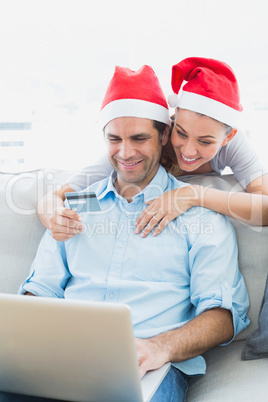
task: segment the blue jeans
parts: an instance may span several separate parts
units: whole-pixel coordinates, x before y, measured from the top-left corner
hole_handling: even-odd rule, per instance
[[[155,394],[151,400],[151,402],[184,402],[186,399],[186,394],[188,389],[187,380],[186,376],[179,370],[172,366],[161,384]],[[38,397],[26,396],[15,394],[11,394],[0,391],[0,402],[63,402],[57,400]]]
[[[170,370],[159,387],[150,402],[184,402],[186,399],[187,390],[188,390],[187,376],[185,375],[179,370],[172,366],[171,366]]]

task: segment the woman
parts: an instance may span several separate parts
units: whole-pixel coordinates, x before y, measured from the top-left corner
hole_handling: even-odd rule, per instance
[[[229,166],[237,179],[246,191],[246,193],[234,193],[195,185],[183,187],[172,192],[168,192],[150,202],[137,221],[136,233],[145,238],[152,229],[154,235],[159,234],[168,223],[176,217],[194,206],[202,206],[250,224],[259,225],[268,225],[268,172],[264,168],[242,132],[235,129],[237,119],[242,109],[240,102],[238,85],[232,69],[226,64],[217,60],[201,58],[187,58],[172,67],[172,87],[175,94],[181,94],[170,100],[171,106],[176,107],[174,122],[170,137],[170,141],[164,149],[161,162],[166,169],[177,177],[191,174],[198,175],[214,172],[220,174],[225,167]],[[101,162],[84,170],[70,179],[68,184],[39,202],[38,208],[39,216],[44,225],[51,228],[53,237],[58,240],[65,240],[82,231],[83,227],[79,221],[79,216],[72,211],[63,208],[63,201],[65,197],[65,192],[81,190],[93,182],[107,176],[112,170],[107,158]],[[57,209],[52,217],[47,214],[42,214],[44,205],[53,204],[62,207]],[[181,90],[183,81],[188,81]]]
[[[163,151],[162,162],[175,176],[207,174],[213,172],[220,174],[225,167],[230,167],[237,179],[248,194],[242,193],[232,193],[195,185],[182,188],[172,194],[168,193],[151,202],[149,207],[144,210],[137,223],[137,234],[145,227],[141,236],[145,237],[157,224],[154,234],[159,234],[170,221],[193,206],[203,206],[247,223],[259,225],[268,225],[268,176],[259,159],[249,144],[245,135],[234,128],[242,108],[239,98],[239,88],[234,74],[230,67],[224,63],[213,59],[189,58],[172,67],[172,86],[174,93],[178,94],[183,81],[187,81],[178,97],[172,105],[177,107],[169,144]]]

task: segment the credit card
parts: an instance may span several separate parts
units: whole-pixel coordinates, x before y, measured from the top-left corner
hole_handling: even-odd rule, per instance
[[[89,212],[101,211],[100,205],[95,193],[93,192],[83,192],[75,193],[77,192],[73,192],[69,193],[65,193],[66,198],[69,208],[73,210],[78,213]]]

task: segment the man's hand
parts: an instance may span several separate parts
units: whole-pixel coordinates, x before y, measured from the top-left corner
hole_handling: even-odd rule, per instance
[[[52,233],[53,238],[58,241],[64,241],[69,239],[73,237],[77,234],[82,233],[84,229],[84,225],[81,222],[81,217],[74,211],[70,209],[62,207],[60,207],[55,210],[54,215],[50,219],[50,229]]]
[[[136,338],[136,346],[139,365],[140,375],[141,379],[147,371],[157,369],[159,368],[167,362],[169,362],[169,355],[164,344],[162,344],[160,335],[156,337],[145,339]]]
[[[168,331],[151,338],[143,339],[136,339],[136,346],[141,378],[147,371],[159,368],[164,364],[168,362],[178,362],[190,359],[202,354],[206,351],[218,345],[229,341],[234,336],[232,313],[228,310],[220,308],[215,308],[210,310],[205,311],[179,328]]]

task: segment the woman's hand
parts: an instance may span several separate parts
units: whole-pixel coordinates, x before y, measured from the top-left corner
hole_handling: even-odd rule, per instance
[[[149,206],[144,210],[137,220],[135,233],[138,234],[141,232],[141,237],[145,237],[156,227],[153,233],[155,237],[166,227],[168,223],[194,206],[198,204],[198,192],[197,190],[198,186],[188,185],[165,193],[152,201],[146,202]]]

